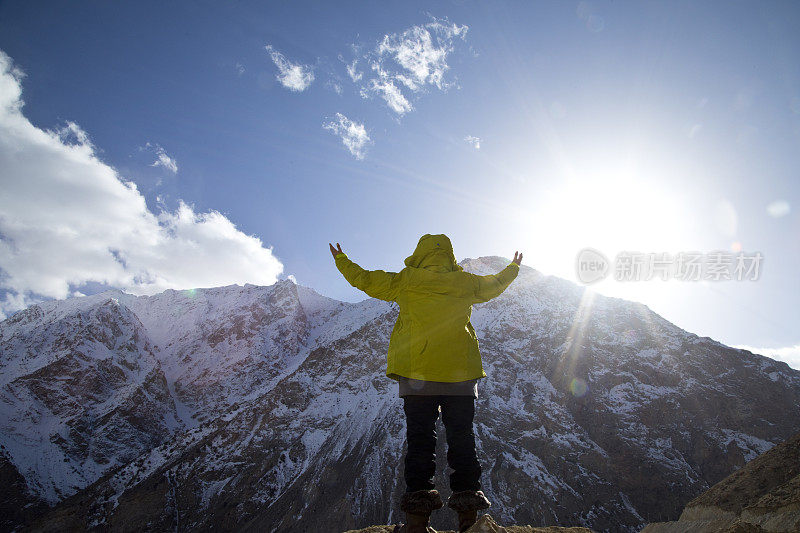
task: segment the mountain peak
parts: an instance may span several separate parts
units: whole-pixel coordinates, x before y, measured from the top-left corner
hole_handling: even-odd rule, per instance
[[[396,383],[385,376],[386,354],[397,309],[375,298],[352,304],[324,297],[312,289],[284,280],[271,286],[237,285],[136,296],[117,291],[41,304],[21,319],[0,322],[0,417],[7,421],[0,434],[9,465],[27,485],[10,493],[60,505],[41,520],[58,530],[122,529],[132,517],[154,529],[251,529],[326,532],[333,523],[341,530],[399,521],[397,503],[404,487],[396,472],[403,461],[405,421]],[[583,286],[522,266],[519,278],[496,300],[475,306],[471,315],[487,377],[480,381],[475,413],[476,444],[484,472],[481,485],[492,502],[492,518],[501,523],[564,524],[631,533],[653,520],[675,520],[689,500],[795,431],[799,423],[800,373],[764,357],[698,339],[635,303],[597,296],[589,313],[581,312]],[[463,258],[465,271],[495,275],[510,263],[506,257]],[[439,424],[436,486],[447,487],[444,431]],[[453,518],[444,511],[431,516],[431,526],[446,530]],[[486,531],[538,531],[516,525]],[[18,521],[32,523],[28,513]]]
[[[507,266],[511,262],[509,259],[499,256],[483,256],[476,258],[464,258],[459,263],[462,267],[466,271],[481,275],[490,274],[495,274]]]

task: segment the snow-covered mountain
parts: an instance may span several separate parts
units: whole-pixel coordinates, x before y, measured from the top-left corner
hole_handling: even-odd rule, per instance
[[[404,421],[396,384],[384,376],[388,338],[397,315],[396,305],[369,299],[356,304],[335,301],[286,280],[269,287],[241,286],[166,292],[146,298],[115,292],[34,306],[0,323],[0,471],[4,480],[0,495],[12,510],[4,524],[33,523],[45,530],[84,529],[232,529],[268,531],[337,531],[396,521],[403,485]],[[675,520],[687,502],[768,448],[800,430],[800,373],[782,363],[682,331],[641,304],[596,295],[574,284],[522,266],[518,277],[501,297],[475,307],[472,315],[488,377],[480,382],[475,424],[485,492],[494,503],[491,513],[503,523],[585,525],[599,531],[636,531],[649,522]],[[465,270],[481,274],[497,273],[508,263],[500,257],[462,260]],[[440,430],[438,484],[446,495],[444,433]],[[446,510],[433,514],[434,528],[450,522]]]

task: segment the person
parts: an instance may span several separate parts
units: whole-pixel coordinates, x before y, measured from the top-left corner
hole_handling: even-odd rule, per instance
[[[406,523],[396,527],[395,532],[418,533],[429,532],[430,513],[444,505],[434,484],[436,432],[435,423],[441,410],[448,445],[447,460],[452,472],[449,479],[452,492],[447,506],[456,511],[459,531],[464,531],[477,521],[477,511],[491,506],[480,486],[481,468],[476,455],[473,427],[474,402],[477,397],[477,381],[486,376],[482,366],[477,337],[470,320],[472,305],[490,300],[501,294],[518,275],[522,254],[515,251],[514,260],[498,274],[481,276],[466,272],[457,264],[450,239],[444,234],[425,234],[420,239],[413,254],[405,259],[405,267],[398,273],[364,269],[349,259],[338,242],[336,248],[329,243],[336,266],[350,284],[374,298],[399,303],[399,314],[390,337],[386,375],[399,382],[399,395],[403,398],[407,433],[407,452],[404,465],[406,489],[399,506],[406,514]]]

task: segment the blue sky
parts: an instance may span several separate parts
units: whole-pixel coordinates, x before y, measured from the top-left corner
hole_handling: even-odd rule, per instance
[[[613,259],[620,251],[676,254],[683,251],[762,253],[758,281],[600,281],[592,290],[643,302],[684,329],[734,345],[750,346],[800,367],[800,285],[795,267],[800,261],[800,7],[790,2],[448,2],[444,3],[58,2],[43,6],[13,1],[0,3],[0,48],[3,52],[3,143],[0,202],[0,311],[7,315],[40,299],[92,293],[110,285],[138,293],[245,282],[266,284],[289,275],[324,294],[351,302],[364,298],[341,278],[328,251],[328,241],[338,242],[363,267],[398,271],[423,233],[450,234],[458,258],[525,253],[524,265],[577,282],[575,262],[580,249],[591,246]]]

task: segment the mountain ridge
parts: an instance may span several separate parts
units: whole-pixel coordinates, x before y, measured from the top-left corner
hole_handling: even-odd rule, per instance
[[[48,362],[47,384],[60,383],[53,363],[66,361],[98,359],[113,368],[124,366],[127,343],[85,336],[77,343],[75,331],[135,331],[144,355],[150,349],[158,369],[146,388],[131,378],[117,385],[162,400],[142,422],[154,444],[134,457],[110,454],[115,463],[90,477],[48,478],[19,457],[19,446],[7,446],[9,461],[26,481],[26,493],[13,495],[56,506],[38,525],[45,530],[66,526],[114,528],[143,515],[153,527],[228,527],[301,531],[322,527],[332,516],[350,529],[397,518],[395,503],[403,489],[400,467],[404,450],[404,423],[396,386],[385,377],[385,355],[397,305],[370,299],[355,303],[339,302],[285,279],[265,288],[251,285],[166,292],[144,298],[113,291],[70,301],[36,305],[0,323],[0,408],[3,414],[2,442],[24,439],[25,406],[35,406],[57,431],[36,437],[48,446],[65,458],[78,471],[98,451],[80,444],[98,439],[77,415],[62,416],[41,406],[47,395],[7,369],[36,349]],[[474,308],[473,319],[489,377],[481,381],[476,411],[477,446],[484,469],[483,484],[501,522],[584,525],[598,531],[633,531],[649,522],[675,519],[689,499],[790,434],[800,423],[800,415],[784,406],[800,405],[800,373],[781,363],[686,332],[640,304],[589,293],[584,288],[525,267],[503,296]],[[494,257],[461,260],[466,271],[495,274],[510,261]],[[95,424],[109,413],[89,403],[99,416],[80,415]],[[439,426],[438,463],[443,473],[444,439]],[[48,327],[62,332],[48,344],[41,339]],[[58,487],[60,493],[37,491],[37,483]],[[7,391],[25,389],[28,404]],[[437,484],[446,488],[446,479],[438,473]],[[119,421],[132,413],[120,408]],[[103,316],[84,313],[103,308]]]

